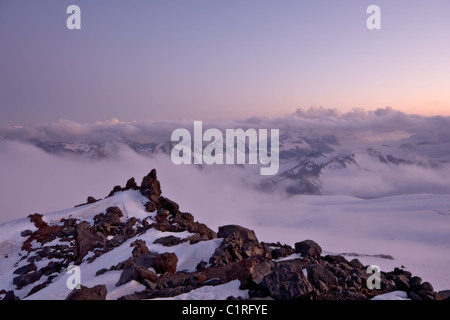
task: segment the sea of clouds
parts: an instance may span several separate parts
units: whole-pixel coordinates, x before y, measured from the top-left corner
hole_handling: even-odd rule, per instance
[[[0,223],[36,212],[46,212],[67,208],[86,201],[87,195],[103,199],[116,184],[124,185],[128,178],[135,177],[138,183],[152,168],[156,168],[161,181],[164,195],[179,202],[184,210],[193,212],[207,208],[211,211],[211,220],[218,220],[221,216],[252,210],[255,202],[261,202],[270,197],[271,201],[283,201],[287,195],[281,192],[268,195],[253,187],[260,177],[254,171],[225,165],[208,168],[185,165],[177,166],[172,163],[169,156],[163,154],[147,157],[137,154],[128,147],[115,141],[125,138],[144,143],[151,142],[161,143],[170,140],[171,132],[177,128],[192,129],[193,121],[146,121],[124,122],[114,119],[84,124],[64,119],[54,123],[23,126],[0,126],[0,195]],[[311,108],[306,110],[298,109],[295,113],[276,118],[256,117],[232,121],[219,121],[206,123],[203,127],[228,128],[277,128],[292,135],[307,136],[334,135],[337,139],[334,155],[358,154],[371,147],[415,162],[411,165],[397,166],[384,166],[357,155],[356,159],[365,164],[364,170],[355,169],[331,171],[321,177],[324,195],[347,195],[365,198],[381,197],[396,194],[433,193],[450,193],[449,181],[450,175],[450,117],[430,117],[408,114],[389,108],[367,111],[358,109],[345,113],[323,108]],[[113,145],[115,157],[95,160],[77,156],[49,154],[29,143],[30,139],[50,141],[83,142],[108,142]]]

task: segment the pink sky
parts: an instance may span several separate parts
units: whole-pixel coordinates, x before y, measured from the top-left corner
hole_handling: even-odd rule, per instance
[[[193,119],[204,121],[259,116],[281,116],[309,106],[320,106],[345,112],[354,108],[372,110],[388,106],[404,112],[431,115],[450,115],[450,18],[450,2],[446,0],[380,0],[316,1],[284,0],[208,1],[204,0],[134,1],[75,1],[82,11],[82,29],[69,31],[66,27],[66,8],[73,2],[49,0],[39,2],[4,0],[0,4],[0,101],[2,113],[0,124],[44,123],[64,119],[79,121],[92,121],[116,118],[126,121],[139,120],[170,120]],[[367,30],[367,7],[375,3],[381,7],[381,30]]]

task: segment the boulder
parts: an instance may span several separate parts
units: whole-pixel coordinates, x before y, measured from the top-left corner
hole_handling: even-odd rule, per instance
[[[15,270],[13,273],[14,274],[21,275],[34,271],[38,270],[37,269],[36,265],[33,263],[29,263],[31,264],[28,264]]]
[[[316,260],[319,260],[322,252],[322,248],[315,242],[312,240],[306,240],[304,241],[295,243],[295,252],[300,254],[304,257],[311,257]]]
[[[254,232],[253,231],[243,227],[235,225],[228,225],[219,227],[218,237],[224,238],[223,242],[220,245],[215,251],[209,261],[214,266],[221,266],[232,263],[237,261],[241,261],[246,258],[256,256],[261,256],[270,258],[269,250],[266,244],[265,246],[259,243]]]
[[[224,226],[220,226],[218,230],[217,237],[220,238],[227,238],[233,236],[237,234],[241,240],[242,239],[245,242],[250,241],[255,242],[259,242],[254,231],[240,226],[238,225],[226,225]]]
[[[396,275],[395,281],[395,285],[397,289],[397,290],[404,291],[409,291],[410,289],[410,281],[406,274],[400,274],[398,275]]]
[[[341,265],[346,264],[348,265],[349,262],[347,261],[345,257],[338,255],[325,255],[327,256],[323,257],[323,260],[333,263],[333,262]]]
[[[15,295],[13,290],[9,291],[8,291],[2,300],[7,301],[7,300],[9,301],[16,300],[20,300],[20,298]]]
[[[144,267],[143,266],[131,265],[123,270],[121,274],[120,278],[116,285],[116,286],[120,286],[132,280],[134,280],[140,283],[143,283],[145,279],[146,280],[147,280],[154,283],[158,281],[158,277],[156,273],[151,271]]]
[[[119,185],[115,185],[117,186],[114,186],[112,190],[110,192],[107,197],[110,197],[114,195],[115,193],[123,191],[122,187]]]
[[[265,259],[260,256],[257,257],[251,257],[238,262],[234,263],[231,268],[226,274],[226,282],[228,282],[236,279],[240,280],[241,284],[240,289],[250,289],[254,285],[260,283],[265,276],[272,272],[272,265],[269,261]]]
[[[27,295],[26,297],[30,296],[46,287],[51,283],[51,280],[48,280],[44,282],[33,287]]]
[[[20,289],[21,288],[31,284],[37,281],[41,278],[44,273],[40,270],[32,272],[26,274],[20,275],[14,278],[13,279],[13,283],[16,287]]]
[[[146,211],[151,213],[157,210],[157,206],[155,202],[151,201],[150,201],[145,204],[145,209]]]
[[[87,204],[89,204],[97,202],[99,200],[97,200],[93,197],[92,196],[88,196],[87,200]]]
[[[107,290],[105,285],[98,285],[91,288],[90,288],[83,286],[82,285],[80,289],[75,289],[67,296],[65,300],[106,300]]]
[[[159,209],[161,210],[158,210],[156,215],[155,218],[155,219],[157,223],[163,223],[167,221],[167,217],[169,216],[169,211],[164,209]],[[152,201],[151,203],[153,203]]]
[[[76,223],[77,223],[77,219],[75,218],[67,218],[69,219],[64,219],[63,223],[64,227],[69,228],[75,227]]]
[[[143,240],[139,239],[137,240],[136,240],[130,244],[130,247],[134,247],[132,251],[132,255],[135,259],[136,258],[142,254],[146,254],[149,253],[149,250],[147,246],[146,247],[146,242]]]
[[[419,288],[422,282],[422,278],[421,278],[417,276],[412,276],[409,282],[409,283],[412,288],[417,289]]]
[[[432,293],[433,291],[434,293],[434,289],[432,285],[428,282],[425,282],[420,285],[421,290],[424,290]]]
[[[118,225],[121,221],[120,219],[123,215],[121,210],[117,207],[108,207],[105,214],[99,214],[94,217],[95,225],[106,224],[110,225],[111,226]]]
[[[171,235],[171,236],[162,237],[157,239],[152,243],[154,244],[160,244],[168,247],[180,244],[182,241],[182,239]]]
[[[203,223],[195,222],[192,214],[185,212],[178,212],[175,216],[173,222],[175,222],[179,230],[171,230],[175,232],[180,231],[186,231],[199,234],[200,239],[205,240],[209,240],[217,238],[217,234],[204,224]],[[175,224],[171,226],[175,228]]]
[[[356,258],[354,259],[352,259],[349,263],[349,265],[353,267],[354,268],[359,269],[363,269],[364,267],[364,265]]]
[[[421,284],[417,292],[417,294],[421,297],[426,300],[434,300],[435,298],[434,289],[432,285],[428,282],[425,282]]]
[[[439,291],[438,294],[445,300],[450,300],[450,290],[442,290],[444,291]]]
[[[94,233],[89,223],[84,221],[76,226],[75,236],[75,240],[76,240],[74,253],[76,258],[78,262],[81,262],[84,256],[90,251],[95,248],[101,248],[106,249],[106,239],[103,234],[99,233],[100,232]]]
[[[179,211],[179,205],[175,202],[167,198],[163,197],[159,197],[159,200],[158,198],[161,208],[162,208],[166,210],[173,216],[175,216]]]
[[[125,190],[136,189],[138,189],[138,187],[134,177],[130,178],[126,183]]]
[[[321,283],[325,284],[328,288],[332,287],[337,286],[338,282],[336,276],[330,271],[321,265],[319,264],[315,264],[311,265],[306,268],[309,282],[312,284],[317,288],[323,287]]]
[[[30,230],[29,229],[22,231],[21,234],[22,237],[26,237],[30,236],[33,232]]]
[[[41,227],[30,235],[30,237],[24,242],[22,246],[22,250],[32,251],[32,246],[31,244],[34,240],[42,244],[44,244],[52,241],[56,239],[56,238],[63,228],[62,226],[55,225],[49,226],[44,221],[42,225],[38,223]]]
[[[176,254],[172,253],[166,253],[158,254],[150,252],[150,253],[143,254],[137,257],[134,263],[138,266],[142,266],[146,268],[152,268],[159,274],[166,273],[175,273],[178,261]]]
[[[42,214],[34,213],[34,214],[27,216],[30,218],[30,222],[35,224],[35,226],[39,229],[43,227],[48,226],[48,224],[44,221],[42,220],[43,216]]]
[[[305,297],[314,291],[314,288],[301,272],[300,273],[296,272],[292,266],[288,265],[281,265],[274,268],[274,270],[263,278],[260,284],[260,290],[265,294],[276,300],[291,300]]]
[[[271,255],[272,259],[279,259],[290,255],[294,253],[294,249],[291,246],[287,245],[283,245],[279,244],[278,247],[271,250]]]
[[[150,200],[152,194],[158,198],[160,197],[162,192],[161,189],[160,184],[157,178],[157,174],[156,169],[152,169],[150,173],[146,176],[143,179],[141,183],[141,193],[145,196],[147,196]]]

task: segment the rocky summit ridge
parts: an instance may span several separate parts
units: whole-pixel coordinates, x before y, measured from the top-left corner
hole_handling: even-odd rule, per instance
[[[215,232],[206,225],[195,220],[191,213],[182,212],[177,203],[163,196],[160,182],[157,177],[155,168],[142,179],[139,186],[133,177],[126,182],[125,187],[115,186],[105,199],[116,197],[120,194],[132,190],[141,194],[140,210],[147,214],[138,216],[126,212],[118,206],[102,206],[103,201],[88,197],[87,202],[75,207],[87,211],[98,210],[91,218],[83,219],[83,215],[62,217],[58,221],[48,222],[44,215],[36,213],[29,216],[29,223],[35,227],[18,231],[21,245],[16,255],[1,257],[11,262],[12,277],[8,283],[0,282],[0,298],[7,300],[22,298],[40,299],[46,287],[51,293],[51,285],[63,277],[67,277],[66,272],[71,266],[79,266],[82,271],[87,269],[108,254],[109,258],[95,271],[96,285],[82,285],[66,292],[62,298],[70,300],[101,300],[107,297],[109,288],[120,288],[133,284],[136,290],[123,290],[109,298],[129,300],[174,297],[205,286],[216,286],[238,280],[241,290],[247,290],[247,297],[229,295],[228,299],[323,300],[367,300],[381,294],[396,291],[404,291],[411,300],[441,300],[446,298],[445,293],[436,293],[431,284],[401,268],[396,268],[390,272],[381,271],[380,289],[369,289],[367,285],[371,275],[365,266],[356,258],[350,261],[340,255],[323,255],[321,246],[311,239],[300,239],[293,247],[285,244],[260,242],[254,231],[239,225],[223,225]],[[177,246],[190,247],[213,240],[211,254],[202,258],[191,270],[179,270],[180,258]],[[101,279],[114,278],[114,283],[109,285],[103,284]],[[158,252],[152,250],[155,244],[159,246]],[[107,278],[108,273],[116,277]],[[50,294],[44,298],[53,299]]]

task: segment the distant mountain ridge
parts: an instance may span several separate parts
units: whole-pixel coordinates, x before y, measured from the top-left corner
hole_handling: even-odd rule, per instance
[[[321,176],[327,174],[327,171],[339,170],[344,171],[350,168],[358,170],[369,170],[363,164],[358,163],[358,158],[363,157],[367,157],[376,163],[389,166],[411,165],[413,162],[390,155],[384,155],[380,152],[369,147],[365,152],[355,153],[343,156],[334,156],[330,157],[318,151],[314,151],[304,156],[287,161],[280,167],[280,171],[276,177],[267,179],[264,185],[266,188],[270,188],[270,185],[278,185],[289,184],[285,188],[289,194],[307,194],[318,195],[322,194],[322,184],[320,180]]]
[[[448,162],[444,159],[429,161],[421,157],[419,162],[392,155],[391,153],[382,152],[373,147],[368,143],[364,151],[342,151],[343,147],[336,136],[330,134],[311,137],[307,137],[295,131],[286,131],[280,137],[280,167],[278,173],[274,176],[263,178],[255,184],[258,189],[269,191],[277,189],[290,195],[304,194],[317,195],[323,194],[323,178],[331,173],[339,171],[343,174],[355,174],[358,170],[363,171],[378,170],[373,166],[388,167],[395,167],[413,165],[424,167],[438,167]],[[48,141],[41,139],[30,139],[25,141],[51,154],[82,157],[95,160],[104,159],[111,159],[116,157],[121,146],[126,146],[141,156],[150,157],[163,154],[170,155],[172,149],[178,143],[173,141],[159,142],[138,142],[133,139],[123,137],[101,142],[94,142]],[[392,151],[400,155],[405,147],[411,149],[411,145],[406,146],[404,143],[396,147],[383,148]],[[428,143],[422,143],[417,147],[429,147]],[[353,148],[347,146],[344,150],[350,150]],[[357,150],[361,150],[362,146],[358,146]],[[246,166],[235,165],[242,168]]]

